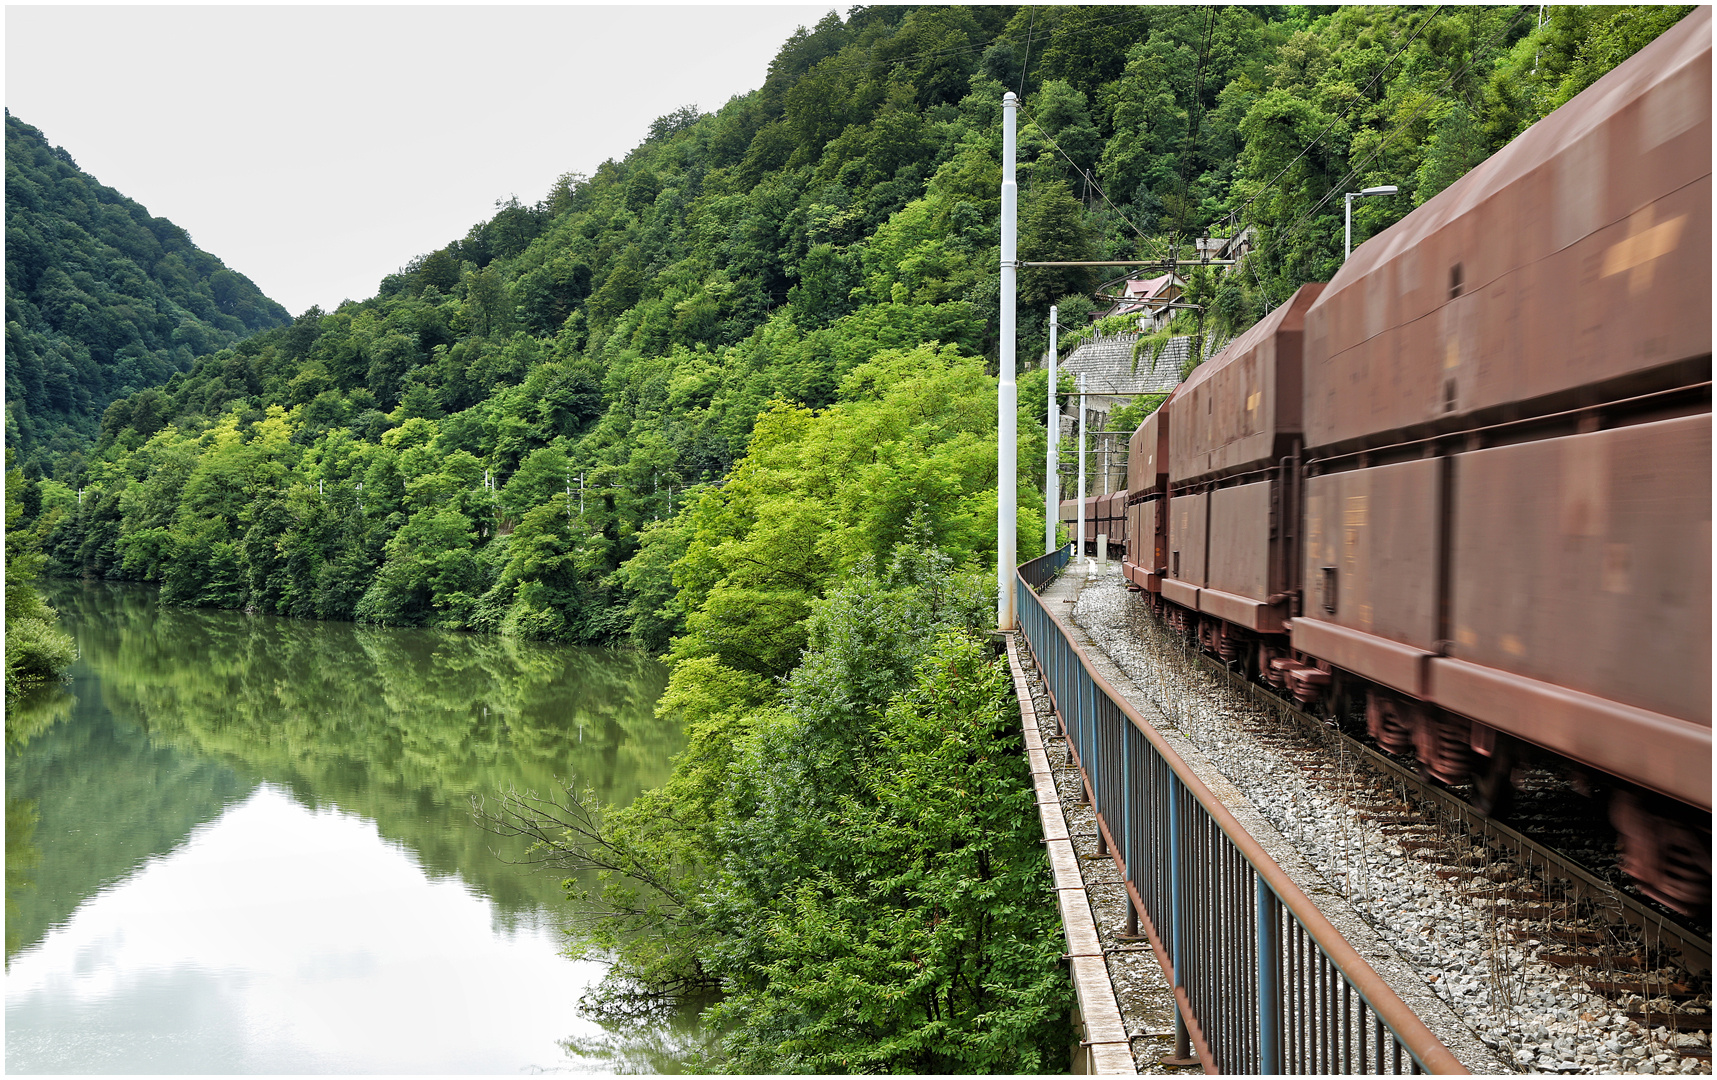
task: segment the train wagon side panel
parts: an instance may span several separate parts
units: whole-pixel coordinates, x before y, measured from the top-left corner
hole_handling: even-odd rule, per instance
[[[1127,546],[1124,561],[1127,579],[1142,588],[1152,592],[1160,591],[1161,576],[1166,565],[1166,536],[1161,517],[1166,501],[1163,496],[1153,495],[1126,507]]]
[[[1167,563],[1166,531],[1162,515],[1167,503],[1163,498],[1152,498],[1133,507],[1134,519],[1129,532],[1130,538],[1138,538],[1137,544],[1129,549],[1137,563],[1145,569],[1154,573],[1162,573]]]
[[[1175,485],[1273,463],[1286,441],[1300,432],[1302,339],[1305,314],[1324,287],[1319,283],[1309,283],[1193,373],[1163,410],[1168,413],[1169,479]]]
[[[1129,490],[1135,493],[1154,493],[1165,489],[1168,478],[1168,445],[1167,426],[1163,409],[1159,408],[1145,418],[1129,439],[1127,482]]]
[[[1271,481],[1264,481],[1211,492],[1208,587],[1262,602],[1271,594]]]
[[[1435,648],[1438,610],[1437,589],[1438,508],[1440,477],[1447,464],[1440,459],[1427,459],[1309,478],[1306,482],[1305,537],[1302,551],[1303,613],[1292,621],[1294,648],[1416,697],[1423,694],[1424,660]]]
[[[1114,550],[1119,539],[1121,530],[1115,519],[1116,507],[1116,494],[1112,493],[1096,497],[1096,532],[1107,537],[1110,551]]]
[[[1175,496],[1170,502],[1168,578],[1201,588],[1205,583],[1205,558],[1206,550],[1208,494]]]
[[[1272,608],[1268,598],[1285,593],[1285,564],[1278,546],[1283,542],[1272,527],[1276,480],[1272,479],[1211,491],[1208,557],[1208,588],[1199,598],[1200,609],[1228,622],[1259,632],[1280,633],[1287,610],[1280,602]]]
[[[1455,459],[1450,656],[1705,726],[1711,725],[1711,463],[1710,414],[1464,453]]]

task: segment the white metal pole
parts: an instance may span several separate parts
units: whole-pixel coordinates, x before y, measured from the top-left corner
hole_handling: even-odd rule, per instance
[[[1102,446],[1098,453],[1103,459],[1100,467],[1102,474],[1102,495],[1110,494],[1110,476],[1112,439],[1105,429],[1098,433]]]
[[[1058,308],[1052,305],[1049,318],[1048,396],[1045,500],[1046,506],[1046,530],[1045,553],[1056,550],[1056,530],[1059,515],[1058,464],[1059,411],[1057,397]]]
[[[1016,456],[1017,390],[1015,379],[1015,340],[1017,193],[1015,165],[1018,98],[1011,91],[1003,97],[1003,169],[1001,189],[1002,206],[1000,264],[1000,341],[998,407],[998,584],[997,629],[1009,632],[1015,628],[1013,581],[1016,561]]]
[[[1078,470],[1077,491],[1078,509],[1075,550],[1083,566],[1085,525],[1086,457],[1087,427],[1085,389],[1085,373],[1081,372],[1078,376],[1079,421],[1078,426]]]
[[[1351,211],[1352,201],[1355,193],[1345,193],[1344,199],[1345,203],[1344,246],[1344,263],[1349,256],[1351,251]]]

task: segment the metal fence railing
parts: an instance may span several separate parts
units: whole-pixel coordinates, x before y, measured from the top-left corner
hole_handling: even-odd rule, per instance
[[[1015,585],[1020,627],[1041,672],[1095,809],[1105,849],[1115,854],[1140,926],[1166,964],[1188,1042],[1209,1070],[1247,1074],[1467,1072],[1204,785],[1156,730],[1101,676],[1037,592],[1067,560],[1068,547],[1020,566]]]
[[[1018,574],[1032,590],[1040,589],[1051,580],[1067,563],[1071,555],[1071,544],[1067,544],[1045,555],[1022,564],[1018,569]]]

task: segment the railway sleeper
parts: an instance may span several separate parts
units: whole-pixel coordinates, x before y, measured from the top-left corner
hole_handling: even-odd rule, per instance
[[[1580,954],[1556,954],[1540,952],[1536,959],[1540,962],[1560,967],[1605,969],[1642,970],[1645,962],[1643,957],[1629,955],[1625,956]]]
[[[1646,895],[1676,911],[1708,922],[1711,914],[1711,819],[1662,797],[1600,775],[1471,720],[1377,686],[1364,683],[1366,734],[1385,752],[1413,759],[1423,777],[1443,785],[1472,784],[1471,802],[1479,812],[1506,822],[1521,794],[1550,787],[1559,772],[1582,794],[1607,801],[1620,852],[1620,868]],[[1303,703],[1315,700],[1331,686],[1333,674],[1260,640],[1261,672],[1268,683],[1291,692]],[[1582,834],[1567,833],[1552,841],[1577,842]]]
[[[1689,1001],[1700,996],[1701,992],[1684,984],[1640,979],[1615,979],[1594,978],[1585,980],[1587,986],[1594,992],[1613,998],[1633,995],[1649,999],[1667,999],[1673,1001]]]
[[[1709,1013],[1670,1012],[1632,1010],[1624,1012],[1627,1018],[1644,1027],[1653,1028],[1663,1027],[1675,1032],[1711,1032],[1713,1027]],[[1684,1048],[1679,1051],[1685,1056],[1710,1057],[1709,1049]]]

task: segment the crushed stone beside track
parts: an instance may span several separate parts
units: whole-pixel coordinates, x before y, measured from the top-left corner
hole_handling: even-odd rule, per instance
[[[1185,663],[1181,650],[1113,573],[1089,579],[1071,568],[1043,594],[1051,609],[1088,635],[1096,663],[1110,662],[1116,670],[1104,673],[1159,730],[1336,925],[1468,1068],[1475,1072],[1710,1073],[1709,1036],[1643,1028],[1561,968],[1537,961],[1538,952],[1556,952],[1554,945],[1499,943],[1494,923],[1423,865],[1402,855],[1394,840],[1307,779],[1299,769],[1231,718],[1254,707],[1207,674]],[[1112,860],[1090,858],[1081,864],[1103,867],[1114,880],[1111,925],[1125,913]],[[1089,806],[1083,810],[1083,853],[1095,854],[1095,830]],[[1129,1012],[1122,981],[1115,982],[1124,1016]],[[1064,804],[1076,785],[1063,783]],[[1093,898],[1107,896],[1099,879]],[[1148,950],[1138,959],[1156,965]],[[1069,812],[1070,831],[1080,815]]]

